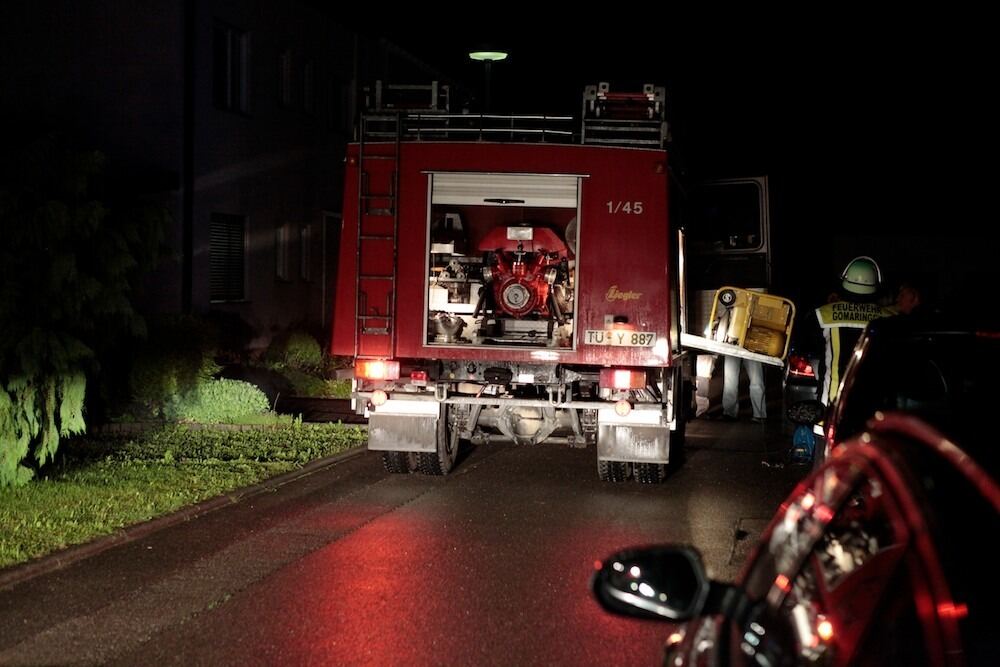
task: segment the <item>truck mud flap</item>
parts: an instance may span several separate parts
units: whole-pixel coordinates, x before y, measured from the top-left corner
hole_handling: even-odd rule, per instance
[[[378,451],[435,452],[437,448],[438,421],[444,418],[444,405],[436,402],[406,402],[406,412],[394,410],[393,401],[389,402],[370,415],[368,430],[368,449]]]
[[[598,413],[598,426],[597,441],[598,459],[602,461],[641,462],[665,464],[669,463],[670,445],[670,429],[663,419],[661,411],[648,410],[644,411],[636,410],[624,417],[619,416],[611,409],[600,409]]]

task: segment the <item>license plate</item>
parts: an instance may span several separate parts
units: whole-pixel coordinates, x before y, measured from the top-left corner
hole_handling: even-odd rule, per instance
[[[656,333],[619,330],[586,330],[584,343],[590,345],[620,346],[631,347],[652,347],[656,342]]]

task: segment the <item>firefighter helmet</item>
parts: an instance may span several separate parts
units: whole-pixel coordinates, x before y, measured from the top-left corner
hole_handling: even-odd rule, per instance
[[[868,295],[876,292],[881,282],[881,275],[879,267],[875,260],[867,256],[860,256],[853,259],[845,268],[841,276],[843,288],[849,292],[856,294]]]

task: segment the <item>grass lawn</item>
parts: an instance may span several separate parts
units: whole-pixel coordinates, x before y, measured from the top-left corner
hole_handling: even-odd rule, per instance
[[[61,462],[24,487],[0,489],[0,569],[111,533],[126,526],[161,516],[184,507],[301,467],[306,463],[361,445],[367,437],[362,429],[336,424],[297,424],[247,431],[195,430],[174,426],[137,435],[93,437],[67,442]]]

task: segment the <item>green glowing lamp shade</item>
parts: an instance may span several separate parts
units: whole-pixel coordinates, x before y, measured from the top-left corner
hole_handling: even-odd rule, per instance
[[[473,51],[469,52],[469,59],[480,61],[498,61],[506,59],[509,54],[507,52],[499,51]]]

